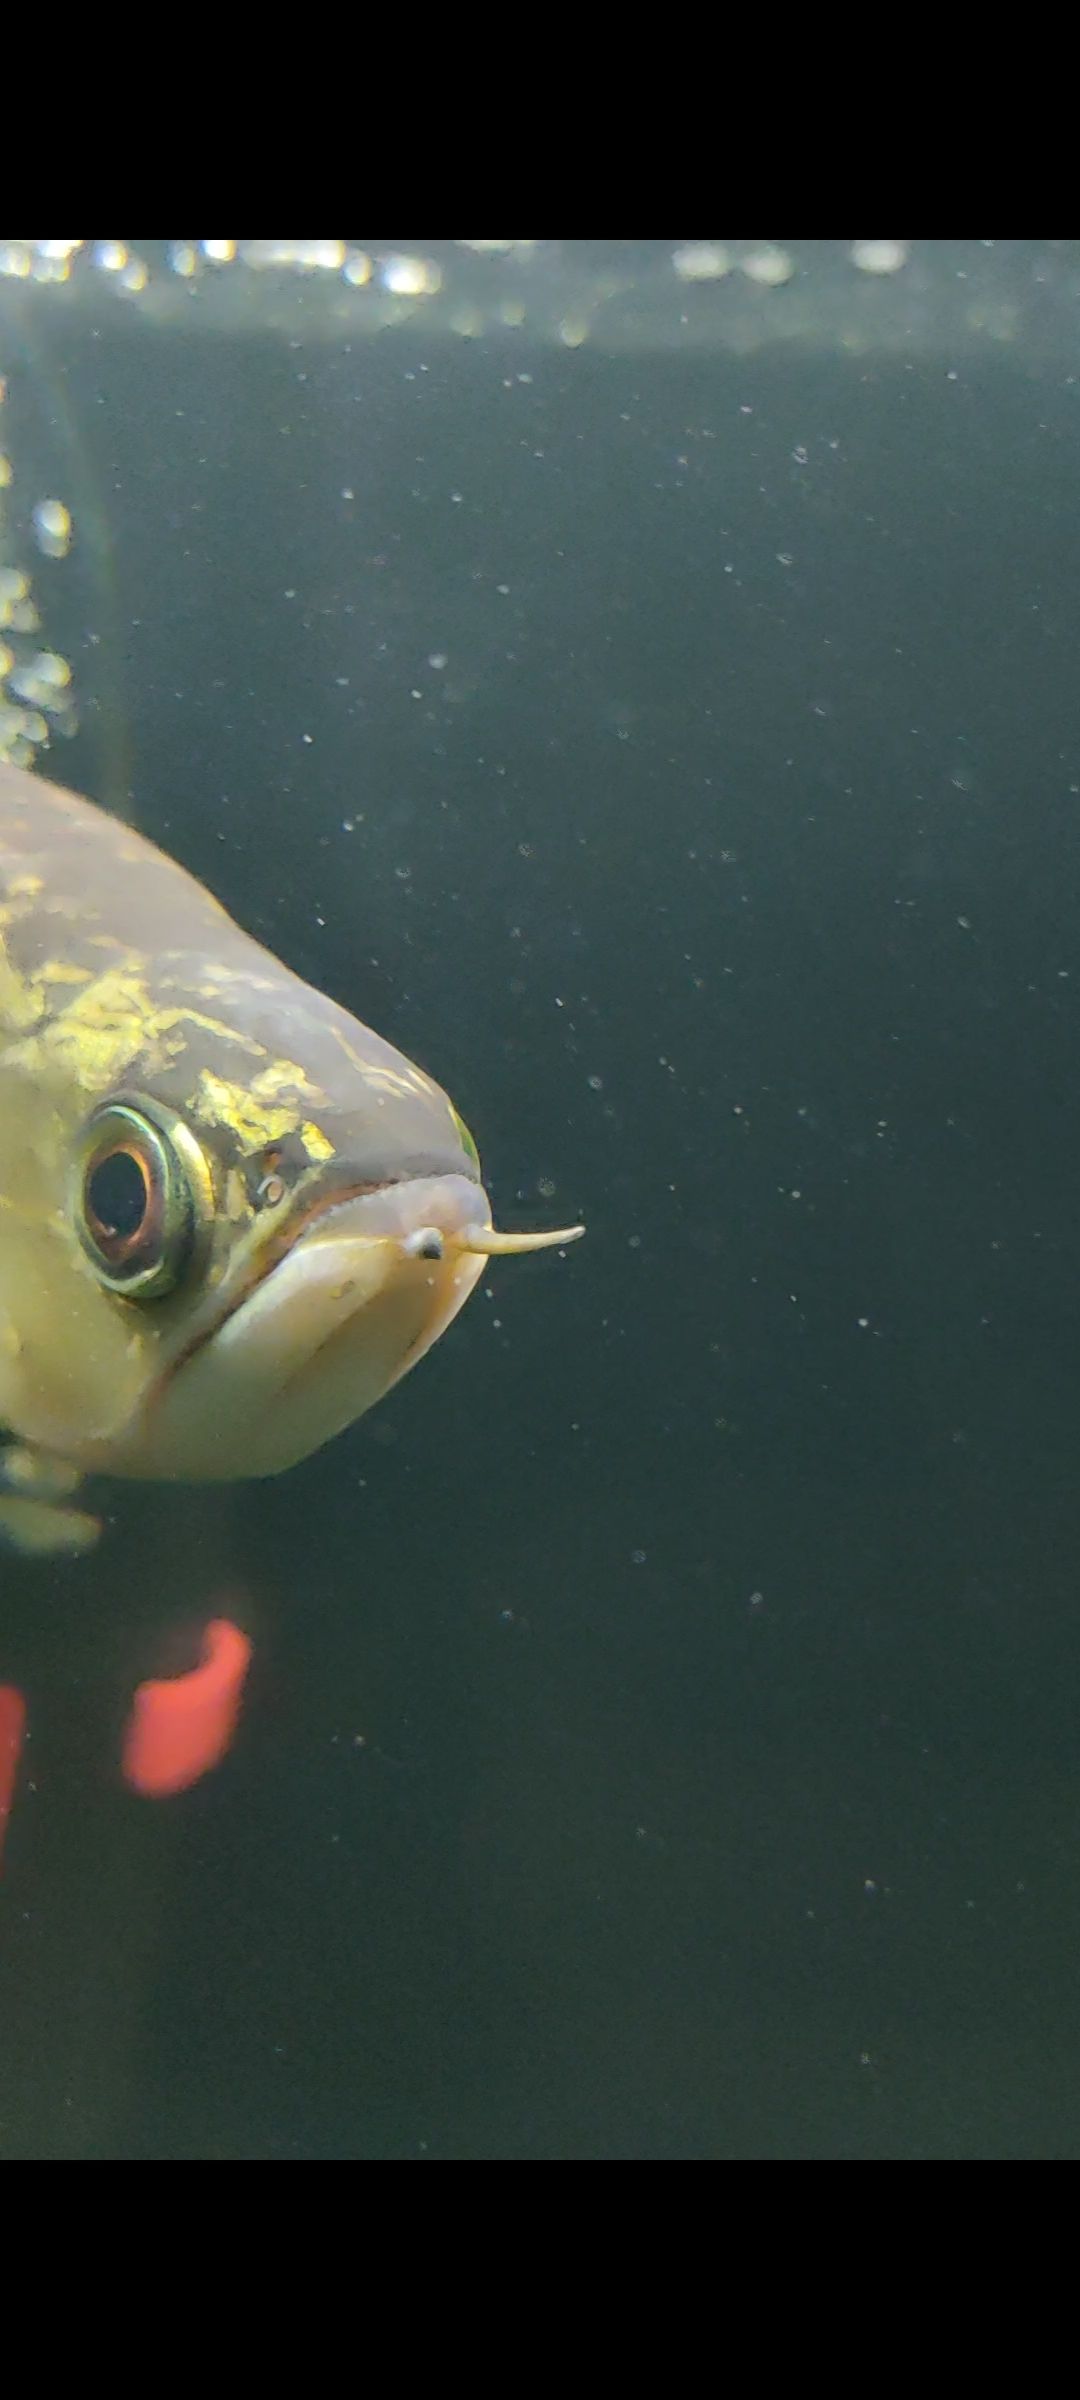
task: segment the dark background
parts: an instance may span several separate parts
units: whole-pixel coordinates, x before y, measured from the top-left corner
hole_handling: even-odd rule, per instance
[[[352,347],[154,333],[73,328],[23,359],[10,402],[23,453],[89,531],[80,554],[41,575],[48,640],[74,657],[84,728],[47,771],[120,805],[214,886],[247,927],[439,1076],[475,1131],[500,1222],[588,1221],[572,1254],[498,1265],[445,1343],[376,1414],[289,1478],[224,1495],[108,1487],[109,1540],[79,1565],[3,1564],[8,1674],[28,1690],[34,1734],[8,1840],[2,1896],[0,2146],[10,2155],[434,2158],[1077,2155],[1079,2144],[1076,1174],[1080,759],[1077,385],[1011,359],[605,358],[390,334]],[[153,1807],[115,1788],[124,1696],[231,1592],[257,1643],[248,1711],[225,1769],[184,1800]]]

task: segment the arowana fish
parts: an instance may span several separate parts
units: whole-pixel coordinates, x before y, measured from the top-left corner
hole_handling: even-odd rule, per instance
[[[509,1234],[494,1230],[474,1141],[450,1100],[428,1075],[246,935],[200,883],[127,825],[34,774],[0,765],[0,1422],[11,1444],[0,1456],[0,1524],[24,1549],[80,1548],[95,1539],[99,1521],[71,1501],[86,1474],[196,1481],[268,1476],[292,1466],[359,1417],[411,1368],[453,1320],[491,1256],[570,1242],[584,1229]]]

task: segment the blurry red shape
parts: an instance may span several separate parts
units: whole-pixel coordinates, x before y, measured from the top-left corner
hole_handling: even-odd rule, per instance
[[[26,1708],[22,1693],[16,1687],[0,1684],[0,1853],[2,1849],[12,1802],[26,1720]]]
[[[232,1621],[212,1620],[203,1637],[201,1664],[181,1677],[147,1681],[137,1687],[124,1738],[123,1775],[131,1788],[144,1796],[163,1797],[188,1789],[225,1757],[234,1736],[253,1645]]]

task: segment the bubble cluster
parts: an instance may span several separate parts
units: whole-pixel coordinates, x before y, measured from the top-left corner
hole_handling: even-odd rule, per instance
[[[186,326],[196,305],[202,327],[238,337],[248,330],[318,342],[416,324],[460,341],[512,333],[548,349],[596,347],[609,353],[704,349],[747,355],[779,342],[856,355],[862,347],[931,351],[1014,342],[1072,354],[1075,322],[1075,246],[1065,242],[684,240],[680,241],[438,240],[397,244],[339,239],[252,241],[221,239],[0,241],[0,343],[7,283],[44,313],[85,306],[99,330],[107,330],[111,311],[136,308],[149,326]]]
[[[17,463],[0,442],[0,763],[28,766],[56,734],[75,730],[75,713],[70,662],[40,643],[41,619],[28,566],[17,554],[30,538],[45,557],[62,560],[72,545],[73,531],[71,516],[63,502],[53,498],[39,499],[28,508],[21,504]],[[43,263],[62,266],[72,246],[55,243],[36,246],[50,255]],[[7,387],[0,377],[0,426]],[[2,255],[26,246],[5,244]]]

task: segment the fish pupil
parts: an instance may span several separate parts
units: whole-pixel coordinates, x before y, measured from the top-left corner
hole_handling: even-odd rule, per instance
[[[96,1230],[108,1240],[122,1242],[130,1239],[140,1231],[145,1219],[149,1197],[145,1170],[138,1158],[127,1150],[116,1150],[93,1166],[87,1181],[87,1204]]]

